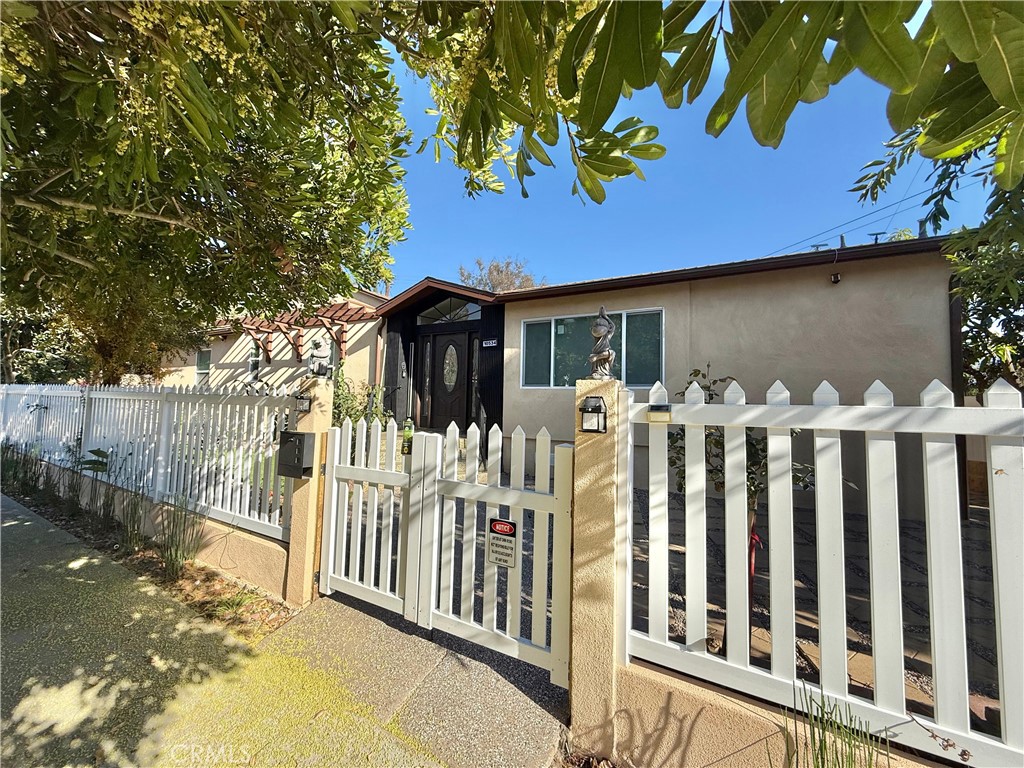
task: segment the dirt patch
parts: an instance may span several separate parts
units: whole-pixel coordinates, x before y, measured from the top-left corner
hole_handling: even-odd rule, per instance
[[[179,578],[175,580],[168,578],[158,546],[148,538],[143,547],[131,550],[122,545],[120,523],[116,521],[105,526],[101,525],[95,515],[83,510],[68,511],[60,502],[8,493],[20,503],[142,577],[151,581],[179,602],[248,643],[254,644],[292,618],[298,612],[258,588],[193,562],[186,563]]]

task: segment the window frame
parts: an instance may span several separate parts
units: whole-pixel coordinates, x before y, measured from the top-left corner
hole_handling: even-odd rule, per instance
[[[260,381],[259,375],[260,373],[263,351],[261,344],[255,339],[251,339],[251,345],[249,355],[247,361],[248,365],[247,374],[247,381],[250,383],[256,383]]]
[[[208,384],[210,379],[212,368],[212,347],[208,345],[200,348],[196,351],[195,380],[195,384],[198,385]],[[205,370],[201,369],[199,363],[199,357],[204,351],[208,356]]]
[[[524,319],[520,321],[520,388],[528,390],[571,390],[573,385],[558,385],[551,383],[547,385],[525,385],[525,363],[526,359],[525,340],[525,325],[545,322],[549,324],[550,340],[549,382],[553,382],[556,333],[555,332],[555,321],[591,317],[595,313],[580,313],[576,314],[552,315]],[[619,362],[624,384],[628,357],[627,342],[628,315],[658,312],[660,316],[660,377],[656,380],[664,382],[665,374],[665,308],[661,306],[621,309],[605,308],[608,315],[622,314],[622,328],[616,328],[616,334],[622,334],[622,358]],[[629,390],[649,390],[654,384],[641,386],[626,385]]]

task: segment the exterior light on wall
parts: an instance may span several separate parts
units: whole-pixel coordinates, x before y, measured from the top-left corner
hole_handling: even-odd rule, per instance
[[[591,396],[584,399],[579,409],[581,414],[581,431],[588,433],[607,433],[607,411],[605,403],[602,397]]]
[[[648,405],[647,412],[647,421],[650,423],[671,423],[671,404],[665,403],[656,403]]]
[[[296,404],[296,413],[311,413],[312,398],[309,394],[303,393],[295,396]]]
[[[832,273],[830,277],[832,284],[839,284],[841,280],[841,273]]]

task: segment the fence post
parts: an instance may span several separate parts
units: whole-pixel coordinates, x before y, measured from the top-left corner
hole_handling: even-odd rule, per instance
[[[93,422],[93,406],[92,387],[87,385],[84,389],[83,396],[83,407],[82,428],[80,442],[77,459],[81,460],[83,457],[91,438]]]
[[[622,412],[621,383],[617,381],[581,380],[576,382],[575,443],[572,532],[573,549],[571,606],[570,677],[571,727],[574,747],[585,753],[607,756],[614,754],[614,718],[616,703],[616,667],[621,651],[617,648],[626,636],[619,625],[629,617],[617,615],[616,607],[624,603],[618,594],[626,585],[618,570],[620,560],[617,550],[627,538],[626,523],[619,502],[619,485],[628,475],[627,467],[619,465],[620,419],[628,419],[628,411]],[[585,397],[602,397],[607,411],[607,432],[601,433],[581,432],[579,409]]]
[[[42,387],[38,385],[34,387],[34,392],[36,399],[34,404],[35,408],[35,443],[38,448],[40,453],[40,458],[42,455],[42,445],[43,423],[46,408],[42,404],[43,391]]]
[[[425,457],[425,433],[416,433],[413,438],[411,455],[405,463],[409,477],[409,484],[403,495],[401,547],[403,547],[402,571],[399,575],[400,582],[403,587],[404,618],[413,622],[419,622],[418,593],[415,586],[421,572],[421,528],[423,516],[423,489]]]
[[[169,488],[169,481],[171,465],[171,440],[174,403],[169,400],[169,388],[162,387],[159,396],[156,401],[158,410],[157,448],[154,466],[154,473],[152,498],[156,501],[162,501]]]
[[[418,582],[417,608],[418,624],[427,629],[432,628],[432,614],[436,583],[438,546],[436,541],[439,498],[437,491],[437,483],[441,466],[442,446],[443,442],[441,434],[423,434],[423,459],[421,480],[422,494],[420,528],[420,566]]]
[[[318,507],[318,484],[324,480],[323,474],[325,457],[320,435],[330,429],[333,394],[331,380],[317,379],[303,393],[312,397],[311,407],[309,413],[298,413],[296,430],[315,434],[314,445],[313,477],[294,480],[291,502],[291,522],[289,531],[285,597],[289,604],[303,606],[311,601],[315,592],[314,576],[317,564],[321,561],[320,553],[316,552],[316,538],[317,522],[323,512]],[[293,405],[292,412],[296,413]]]

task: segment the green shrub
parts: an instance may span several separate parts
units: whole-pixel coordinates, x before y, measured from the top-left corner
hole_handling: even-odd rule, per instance
[[[121,520],[121,543],[128,551],[133,552],[141,548],[145,544],[144,525],[151,503],[143,485],[141,483],[135,488],[124,492],[123,498]]]
[[[334,390],[332,408],[332,426],[341,426],[347,418],[355,422],[364,417],[369,421],[376,419],[384,423],[394,415],[383,406],[383,386],[372,386],[362,382],[356,382],[344,376],[343,364],[339,364],[334,376]]]

